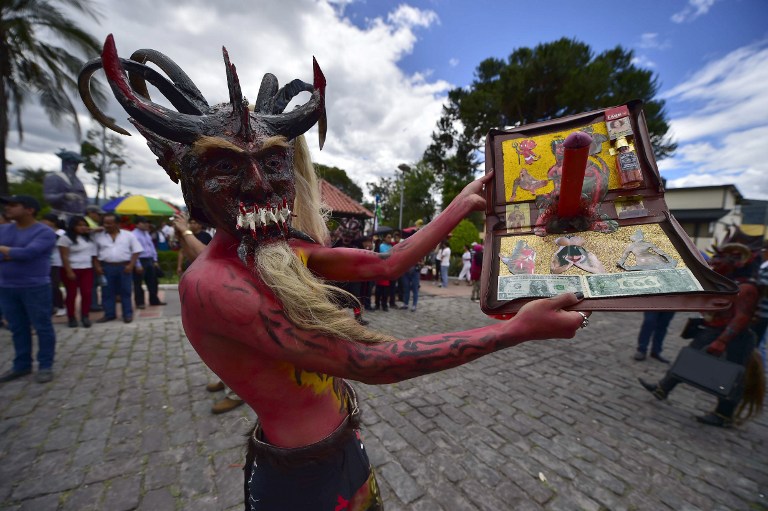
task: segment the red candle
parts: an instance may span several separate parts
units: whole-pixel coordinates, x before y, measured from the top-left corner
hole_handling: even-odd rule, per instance
[[[569,134],[563,144],[564,150],[561,184],[558,206],[558,217],[567,218],[575,216],[579,214],[583,182],[589,154],[589,149],[592,142],[591,136],[581,131],[577,131]]]

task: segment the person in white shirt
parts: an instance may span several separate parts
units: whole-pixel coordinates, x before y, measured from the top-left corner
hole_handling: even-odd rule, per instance
[[[466,280],[468,285],[471,285],[470,271],[471,267],[471,258],[472,258],[469,245],[465,245],[465,249],[462,255],[462,267],[461,271],[459,275],[459,281],[456,282],[457,286],[461,280]]]
[[[77,327],[78,323],[75,314],[75,304],[77,293],[79,288],[81,300],[81,318],[82,326],[86,328],[91,326],[89,315],[91,309],[94,274],[94,265],[97,253],[96,244],[91,240],[90,227],[83,216],[72,216],[70,220],[65,235],[59,237],[57,244],[62,263],[61,277],[66,289],[66,309],[70,327]]]
[[[116,215],[112,213],[106,213],[103,218],[104,231],[93,235],[97,248],[96,274],[105,276],[107,282],[102,291],[102,303],[104,310],[104,317],[96,322],[101,323],[116,319],[116,296],[120,292],[123,320],[127,324],[133,320],[133,312],[131,296],[133,278],[132,275],[142,249],[141,245],[130,231],[120,229]]]
[[[440,261],[441,283],[441,287],[447,288],[448,284],[448,271],[450,264],[450,260],[451,250],[446,240],[441,243],[441,249],[438,254]]]

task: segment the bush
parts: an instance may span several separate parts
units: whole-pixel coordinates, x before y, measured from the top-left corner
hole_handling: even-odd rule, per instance
[[[479,232],[473,223],[468,220],[463,219],[452,232],[449,241],[452,255],[458,255],[459,257],[463,254],[465,244],[470,246],[475,242],[479,242]]]
[[[168,250],[164,251],[158,251],[158,263],[164,273],[164,277],[160,278],[159,281],[162,284],[177,284],[179,280],[179,277],[176,272],[177,264],[178,251]]]

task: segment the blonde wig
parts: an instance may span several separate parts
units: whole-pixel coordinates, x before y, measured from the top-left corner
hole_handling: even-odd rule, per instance
[[[255,247],[255,264],[260,278],[272,291],[281,303],[286,317],[299,328],[323,332],[329,335],[352,341],[375,343],[393,341],[392,337],[366,329],[354,320],[340,304],[350,300],[357,303],[357,298],[345,291],[324,283],[306,268],[286,242],[278,242]],[[322,203],[317,179],[304,136],[295,139],[294,152],[294,161],[296,196],[293,209],[296,216],[292,222],[293,227],[308,234],[321,244],[327,245],[329,237],[326,221],[328,211]]]

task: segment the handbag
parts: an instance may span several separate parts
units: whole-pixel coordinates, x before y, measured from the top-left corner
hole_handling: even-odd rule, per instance
[[[670,371],[670,375],[684,382],[719,398],[733,400],[740,392],[743,380],[744,367],[736,363],[711,355],[706,352],[690,347],[684,347],[679,353]]]
[[[693,339],[698,333],[701,329],[704,323],[704,319],[700,317],[693,317],[688,319],[680,335],[684,339]]]

